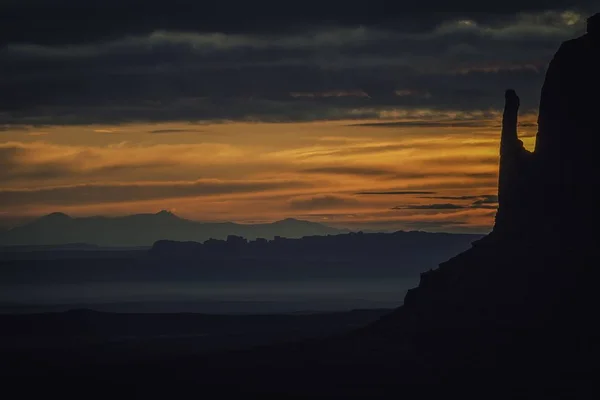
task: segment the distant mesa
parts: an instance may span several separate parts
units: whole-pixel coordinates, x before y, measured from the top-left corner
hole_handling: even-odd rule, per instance
[[[343,269],[351,270],[358,264],[365,273],[372,272],[379,268],[400,264],[397,271],[411,271],[415,274],[423,270],[423,266],[438,262],[460,250],[467,248],[471,242],[483,236],[474,234],[458,234],[398,231],[394,233],[351,233],[336,235],[317,235],[300,238],[288,238],[276,236],[271,241],[261,237],[251,241],[239,236],[229,235],[226,240],[208,240],[203,243],[162,240],[156,242],[149,251],[150,256],[172,262],[220,258],[228,259],[238,257],[249,260],[279,260],[282,269],[301,260],[311,260],[317,267],[327,265],[323,260],[336,261],[342,269],[339,273],[343,275]]]

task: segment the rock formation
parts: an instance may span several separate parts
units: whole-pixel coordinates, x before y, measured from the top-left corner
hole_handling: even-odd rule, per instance
[[[520,226],[527,221],[527,225],[531,225],[532,212],[534,207],[532,199],[533,195],[531,185],[532,172],[534,168],[533,155],[523,147],[523,143],[518,137],[517,131],[518,119],[518,113],[520,101],[516,93],[512,90],[507,90],[505,94],[505,106],[503,117],[500,150],[500,167],[498,192],[499,208],[496,216],[495,233],[506,235],[510,233],[515,234],[519,231]],[[513,223],[520,220],[521,224]]]
[[[550,63],[542,89],[541,94],[535,152],[531,153],[525,150],[517,136],[517,116],[519,101],[514,91],[507,91],[500,148],[499,208],[494,233],[496,238],[506,238],[506,234],[536,234],[568,240],[572,231],[594,230],[600,221],[594,200],[600,188],[598,178],[600,170],[595,147],[591,143],[600,133],[600,122],[598,118],[600,86],[600,13],[588,18],[588,32],[580,37],[563,43]]]

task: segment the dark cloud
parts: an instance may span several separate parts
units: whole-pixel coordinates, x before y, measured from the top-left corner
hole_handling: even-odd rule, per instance
[[[462,174],[458,173],[454,174],[450,174],[450,176],[462,176],[479,179],[491,180],[497,178],[498,175],[497,172],[488,172],[490,173],[484,172],[480,172],[482,173],[464,173]]]
[[[361,214],[350,214],[346,212],[342,211],[335,213],[335,209],[330,213],[319,213],[311,212],[304,214],[296,214],[297,218],[305,219],[303,218],[312,219],[317,218],[331,220],[338,220],[348,218],[355,218]],[[327,224],[331,223],[328,220]],[[344,223],[341,220],[340,223]],[[335,221],[330,221],[333,222]]]
[[[489,195],[469,195],[467,196],[423,196],[423,198],[433,199],[444,200],[476,200]]]
[[[391,195],[417,195],[434,194],[437,192],[427,191],[365,191],[363,192],[359,192],[355,194],[360,195],[386,195],[384,196]]]
[[[73,0],[46,1],[3,0],[0,21],[0,124],[64,124],[119,123],[142,121],[294,121],[379,118],[394,119],[398,110],[485,110],[502,108],[504,88],[513,87],[521,94],[523,111],[536,109],[545,66],[561,41],[582,33],[583,20],[575,14],[561,12],[567,8],[587,10],[591,1],[508,1],[484,4],[472,1],[385,2],[325,4],[311,0],[293,6],[279,2],[197,2],[108,0],[92,6]],[[454,126],[477,126],[477,122],[453,121]],[[417,126],[445,126],[424,122]]]
[[[423,198],[443,200],[466,200],[473,201],[468,205],[459,205],[451,203],[445,204],[436,204],[430,205],[435,207],[439,206],[443,208],[467,208],[490,209],[497,209],[498,205],[498,195],[469,195],[467,196],[423,196]],[[394,208],[397,209],[402,209],[400,208]]]
[[[466,177],[478,179],[492,179],[497,177],[497,172],[492,172],[488,173],[482,172],[445,172],[423,171],[399,171],[391,169],[373,167],[351,166],[329,166],[325,167],[318,167],[306,169],[299,172],[311,174],[347,175],[366,177],[371,177],[390,180],[393,179],[420,179],[437,177],[441,178],[460,177]]]
[[[48,205],[75,205],[120,202],[130,202],[161,199],[205,196],[222,194],[245,193],[251,193],[290,188],[300,188],[309,186],[306,182],[290,181],[270,181],[222,182],[214,180],[202,180],[191,182],[173,182],[129,184],[90,184],[28,190],[10,189],[0,190],[0,207],[15,207],[23,204]]]
[[[148,133],[157,134],[180,133],[198,133],[203,132],[202,130],[182,129],[160,129],[156,130],[152,130]]]
[[[279,33],[321,24],[350,25],[374,25],[414,31],[430,28],[449,16],[472,17],[478,16],[487,20],[496,20],[520,11],[537,11],[575,7],[586,9],[597,4],[591,0],[506,0],[499,2],[482,3],[474,0],[456,0],[452,2],[441,0],[423,0],[418,2],[373,0],[368,3],[359,3],[335,1],[325,3],[315,0],[308,0],[292,5],[273,0],[261,0],[250,2],[192,2],[185,0],[108,0],[86,3],[75,0],[3,0],[0,22],[0,36],[4,42],[30,42],[51,44],[102,41],[118,37],[143,34],[158,30],[242,33]]]
[[[317,174],[347,175],[366,176],[373,176],[378,177],[387,176],[391,176],[396,174],[396,172],[392,170],[382,168],[366,167],[340,166],[333,166],[329,167],[319,167],[301,170],[302,173]]]
[[[495,155],[468,155],[463,156],[454,156],[444,157],[428,160],[429,165],[443,166],[462,165],[466,164],[479,165],[486,164],[497,165],[499,161],[499,156]],[[484,173],[482,174],[488,177],[493,177],[498,174],[494,172],[492,173]]]
[[[496,195],[487,195],[483,196],[472,204],[474,205],[493,204],[498,203],[498,196]]]
[[[353,124],[349,126],[361,126],[389,128],[408,127],[463,127],[467,128],[480,127],[486,127],[490,125],[485,121],[396,121],[392,122],[370,123],[363,123]]]
[[[352,197],[335,195],[320,195],[322,196],[306,197],[291,199],[289,204],[291,209],[298,210],[313,210],[337,208],[341,208],[349,206],[355,206],[359,204],[358,200]]]
[[[498,209],[498,205],[493,205],[489,204],[491,205],[473,205],[469,208],[482,209],[496,210]]]
[[[435,204],[415,205],[397,206],[390,208],[393,210],[453,210],[467,208],[466,206],[448,203],[441,203],[439,204]]]
[[[489,203],[477,201],[469,205],[465,205],[449,203],[430,204],[418,205],[414,205],[398,206],[390,208],[393,210],[444,210],[471,209],[497,209],[497,203]]]
[[[498,207],[498,196],[496,195],[487,195],[481,197],[473,202],[470,207],[473,208],[485,209],[496,210]]]
[[[456,220],[444,220],[440,221],[436,220],[429,221],[423,220],[417,221],[407,221],[406,224],[410,226],[429,227],[434,228],[438,228],[441,226],[468,225],[468,221]]]

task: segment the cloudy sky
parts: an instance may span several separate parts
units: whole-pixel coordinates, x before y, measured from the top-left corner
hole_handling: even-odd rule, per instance
[[[343,227],[487,232],[495,214],[500,113],[505,88],[515,88],[522,100],[520,133],[529,149],[534,146],[536,109],[547,63],[562,41],[582,34],[595,1],[510,0],[499,2],[429,0],[348,2],[307,1],[299,2],[218,2],[150,1],[0,0],[0,227],[57,210],[73,215],[120,215],[168,209],[183,217],[207,221],[257,222],[296,217]]]

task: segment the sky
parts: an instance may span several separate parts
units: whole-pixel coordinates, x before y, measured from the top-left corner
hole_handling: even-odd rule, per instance
[[[596,12],[593,1],[443,1],[439,0],[346,2],[216,2],[150,1],[0,0],[0,229],[58,210],[76,216],[152,213],[167,209],[182,217],[202,221],[267,222],[290,217],[355,229],[416,230],[458,232],[488,232],[496,211],[498,152],[504,89],[514,88],[521,97],[520,135],[528,149],[533,149],[536,131],[536,111],[546,66],[561,42],[585,33],[585,18]]]

